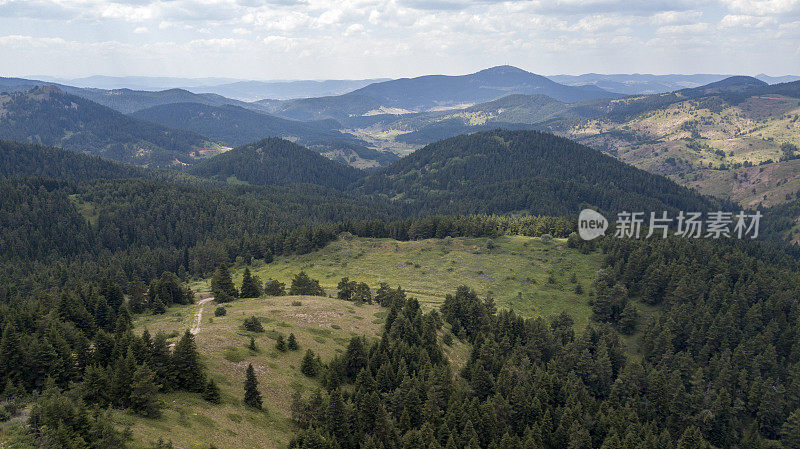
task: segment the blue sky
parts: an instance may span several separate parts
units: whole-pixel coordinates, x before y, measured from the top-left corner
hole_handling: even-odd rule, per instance
[[[617,73],[675,73],[800,74],[800,0],[582,0],[481,1],[459,0],[271,0],[0,0],[0,76],[44,75],[71,77],[97,74],[202,77],[212,76],[257,79],[301,79],[354,78],[414,76],[431,73],[462,74],[499,64],[511,64],[540,74]]]

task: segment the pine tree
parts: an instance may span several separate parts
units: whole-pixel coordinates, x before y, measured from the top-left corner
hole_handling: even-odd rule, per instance
[[[211,282],[211,290],[214,295],[217,302],[225,302],[233,299],[237,297],[238,293],[233,283],[228,267],[224,263],[218,267],[213,276]]]
[[[221,400],[220,392],[218,387],[212,378],[207,384],[203,392],[203,399],[211,403],[219,404]]]
[[[250,337],[250,342],[248,346],[248,349],[254,352],[258,352],[258,348],[253,337]]]
[[[325,292],[320,285],[318,280],[311,279],[303,270],[293,278],[289,293],[291,295],[325,296]]]
[[[295,335],[291,332],[288,338],[287,346],[290,351],[295,351],[299,349],[299,346],[296,339]]]
[[[278,351],[284,352],[288,349],[287,348],[285,340],[283,336],[279,334],[277,337],[276,344],[275,346]]]
[[[172,361],[172,371],[178,387],[187,391],[198,392],[202,391],[205,385],[205,380],[199,358],[193,334],[187,329],[182,337],[176,345],[173,352]]]
[[[16,329],[9,320],[4,328],[0,342],[0,384],[5,385],[7,381],[13,381],[20,377],[22,367],[23,355]]]
[[[146,365],[142,364],[136,370],[133,375],[129,403],[130,408],[138,414],[142,416],[153,418],[159,416],[161,407],[156,395],[159,388],[155,381],[155,373]]]
[[[240,291],[240,296],[243,298],[256,298],[262,295],[260,282],[257,277],[252,276],[249,268],[245,268],[243,275],[242,285]]]
[[[698,428],[694,426],[688,426],[678,441],[677,445],[677,449],[709,449],[710,447],[709,443],[707,442]]]
[[[264,293],[269,296],[281,296],[286,295],[285,284],[276,280],[270,280],[265,284],[264,289]]]
[[[798,409],[789,416],[784,423],[781,429],[781,441],[784,449],[800,449],[800,409]]]
[[[318,371],[314,353],[311,349],[307,349],[304,357],[301,363],[301,372],[305,375],[309,377],[314,377],[317,375]]]
[[[246,378],[244,390],[245,390],[244,397],[244,403],[248,406],[257,409],[262,409],[262,400],[260,392],[258,390],[258,382],[256,378],[252,364],[249,364],[246,373]]]

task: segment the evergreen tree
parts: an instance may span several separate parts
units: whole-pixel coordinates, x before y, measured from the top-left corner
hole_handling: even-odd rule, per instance
[[[317,368],[318,366],[316,362],[314,352],[308,348],[301,363],[301,372],[305,375],[309,377],[315,377],[317,374]]]
[[[348,277],[343,277],[337,286],[338,291],[337,298],[343,300],[350,301],[354,292],[356,284],[354,281],[350,282]]]
[[[176,385],[180,388],[188,391],[197,392],[202,391],[205,385],[205,379],[196,346],[194,335],[187,329],[181,338],[175,346],[172,358],[172,370]]]
[[[264,289],[264,293],[269,296],[281,296],[286,295],[285,284],[276,280],[270,280],[265,284]]]
[[[318,280],[311,279],[303,270],[293,278],[289,293],[291,295],[325,296],[325,292],[320,285]]]
[[[252,276],[249,268],[245,268],[243,275],[242,285],[240,291],[241,292],[240,296],[243,298],[258,298],[261,294],[261,285],[260,280],[256,277]]]
[[[295,335],[292,333],[290,333],[287,343],[287,348],[291,351],[295,351],[299,349],[299,346],[296,339]]]
[[[784,423],[781,430],[781,442],[784,449],[800,449],[800,409],[798,409],[789,416]]]
[[[287,350],[287,346],[284,337],[280,333],[277,337],[275,346],[277,350],[281,352],[285,352]]]
[[[211,403],[219,404],[221,400],[220,392],[218,387],[213,379],[210,379],[206,385],[202,395],[203,399]]]
[[[245,390],[244,397],[244,403],[248,406],[260,410],[262,407],[262,400],[260,392],[258,390],[258,384],[252,364],[249,364],[246,373],[246,378],[244,390]]]
[[[248,347],[248,349],[254,352],[257,352],[258,350],[257,346],[253,337],[250,337],[250,341]]]
[[[5,326],[0,341],[0,385],[5,385],[10,381],[15,381],[19,379],[21,375],[23,356],[22,350],[17,332],[12,323],[8,321]]]
[[[677,449],[711,449],[709,443],[707,442],[698,428],[694,426],[687,427],[678,441],[677,445]]]
[[[211,280],[211,290],[217,302],[226,302],[237,297],[238,293],[234,285],[229,271],[227,265],[223,264],[217,268]]]
[[[138,414],[142,416],[153,418],[159,416],[161,408],[160,402],[157,398],[157,392],[159,388],[155,381],[155,373],[146,365],[142,364],[136,370],[133,375],[129,403],[130,408]]]

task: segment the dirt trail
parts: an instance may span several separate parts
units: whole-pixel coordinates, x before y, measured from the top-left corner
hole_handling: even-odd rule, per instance
[[[202,320],[203,307],[205,304],[214,300],[214,297],[207,297],[199,300],[196,304],[200,307],[198,311],[195,316],[195,320],[193,325],[190,330],[193,335],[197,335],[199,333]]]

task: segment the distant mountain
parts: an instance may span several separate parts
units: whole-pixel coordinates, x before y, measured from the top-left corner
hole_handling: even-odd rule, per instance
[[[589,73],[580,75],[558,75],[548,76],[549,79],[562,84],[574,86],[585,86],[592,85],[613,92],[629,95],[635,95],[664,93],[689,88],[697,87],[724,79],[731,75],[711,74],[700,74],[688,75],[676,74],[662,75],[640,74],[603,74]]]
[[[42,81],[83,88],[91,88],[109,90],[131,89],[132,90],[159,91],[171,89],[181,89],[196,93],[209,93],[223,96],[242,101],[252,101],[264,99],[278,99],[282,100],[300,98],[340,95],[376,82],[380,82],[390,80],[386,78],[351,80],[295,80],[263,81],[227,78],[190,78],[134,76],[94,76],[79,78],[59,78],[44,76],[33,77]]]
[[[800,81],[800,76],[794,75],[772,76],[767,75],[762,73],[755,76],[755,78],[768,83],[771,84],[787,83],[791,82]]]
[[[800,81],[770,85],[754,77],[736,76],[695,88],[668,93],[575,105],[538,125],[543,128],[609,153],[625,162],[653,173],[664,175],[680,183],[694,188],[703,193],[736,201],[748,207],[763,207],[788,201],[800,195],[800,118]]]
[[[256,103],[277,115],[298,120],[308,120],[330,118],[343,121],[349,118],[383,114],[405,114],[417,111],[430,111],[440,109],[453,109],[498,99],[512,94],[535,95],[544,95],[562,102],[573,102],[601,98],[615,98],[620,95],[592,86],[565,86],[538,75],[510,66],[499,66],[468,75],[458,76],[433,75],[393,80],[369,85],[344,95],[294,100],[282,102],[269,101]]]
[[[252,144],[239,147],[202,162],[188,171],[194,175],[216,179],[244,182],[255,185],[281,185],[301,183],[313,184],[342,190],[363,176],[361,171],[330,160],[308,149],[283,139],[275,138],[268,138]]]
[[[413,110],[427,110],[439,107],[447,107],[484,102],[512,94],[534,94],[545,95],[563,102],[574,102],[597,98],[612,98],[618,96],[593,86],[566,86],[555,82],[543,76],[538,75],[510,66],[498,66],[467,75],[457,76],[433,75],[400,79],[370,85],[355,91],[351,95],[363,95],[377,100],[386,106]]]
[[[335,153],[343,158],[342,162],[349,163],[351,157],[373,162],[377,165],[385,165],[397,159],[392,153],[383,153],[367,148],[366,143],[350,134],[344,134],[336,130],[340,125],[334,121],[301,122],[281,118],[231,105],[213,106],[194,103],[173,103],[154,107],[135,112],[131,116],[174,128],[193,131],[231,146],[239,146],[269,137],[279,137],[287,139],[321,153]]]
[[[341,95],[363,87],[373,83],[387,81],[387,77],[377,79],[349,80],[324,80],[320,81],[308,80],[286,81],[238,81],[224,84],[200,86],[188,89],[194,92],[205,92],[245,101],[251,101],[265,99],[277,99],[281,100]]]
[[[193,162],[189,154],[196,150],[215,148],[215,144],[197,133],[173,129],[127,116],[116,111],[85,99],[66,93],[54,86],[43,86],[30,91],[0,95],[0,138],[54,145],[111,159],[141,165],[166,166]]]
[[[81,78],[62,78],[46,76],[36,76],[30,77],[39,80],[82,88],[92,88],[108,90],[124,89],[158,91],[176,88],[191,90],[193,88],[226,84],[242,81],[241,79],[212,77],[198,78],[166,77],[142,76],[114,76],[95,75]]]
[[[720,206],[720,202],[702,196],[665,178],[647,173],[594,150],[561,137],[534,131],[492,131],[451,138],[431,144],[364,179],[361,183],[363,192],[381,194],[414,208],[421,208],[443,213],[497,213],[524,212],[547,215],[573,215],[583,208],[595,206],[605,213],[626,210],[642,211],[711,210]]]
[[[151,107],[167,104],[182,103],[196,103],[217,106],[232,104],[247,107],[254,107],[249,104],[214,94],[196,94],[183,89],[172,89],[161,91],[142,91],[126,89],[105,90],[101,89],[90,89],[66,88],[65,90],[71,93],[127,114]]]
[[[258,101],[253,104],[263,108],[269,112],[289,119],[306,121],[328,119],[340,120],[353,116],[362,116],[373,111],[379,111],[384,105],[378,100],[368,96],[350,93],[345,95],[292,100],[285,101],[265,100]]]
[[[14,78],[0,77],[0,93],[26,92],[34,88],[47,84],[47,83],[41,81],[18,78]]]
[[[96,88],[86,88],[40,80],[36,80],[17,78],[0,78],[0,93],[24,92],[36,87],[53,85],[63,91],[111,108],[127,114],[143,109],[165,104],[188,102],[218,106],[229,104],[238,105],[246,108],[259,109],[264,109],[257,105],[228,98],[214,94],[197,94],[184,89],[173,88],[159,91],[135,90],[125,88],[108,90]]]

